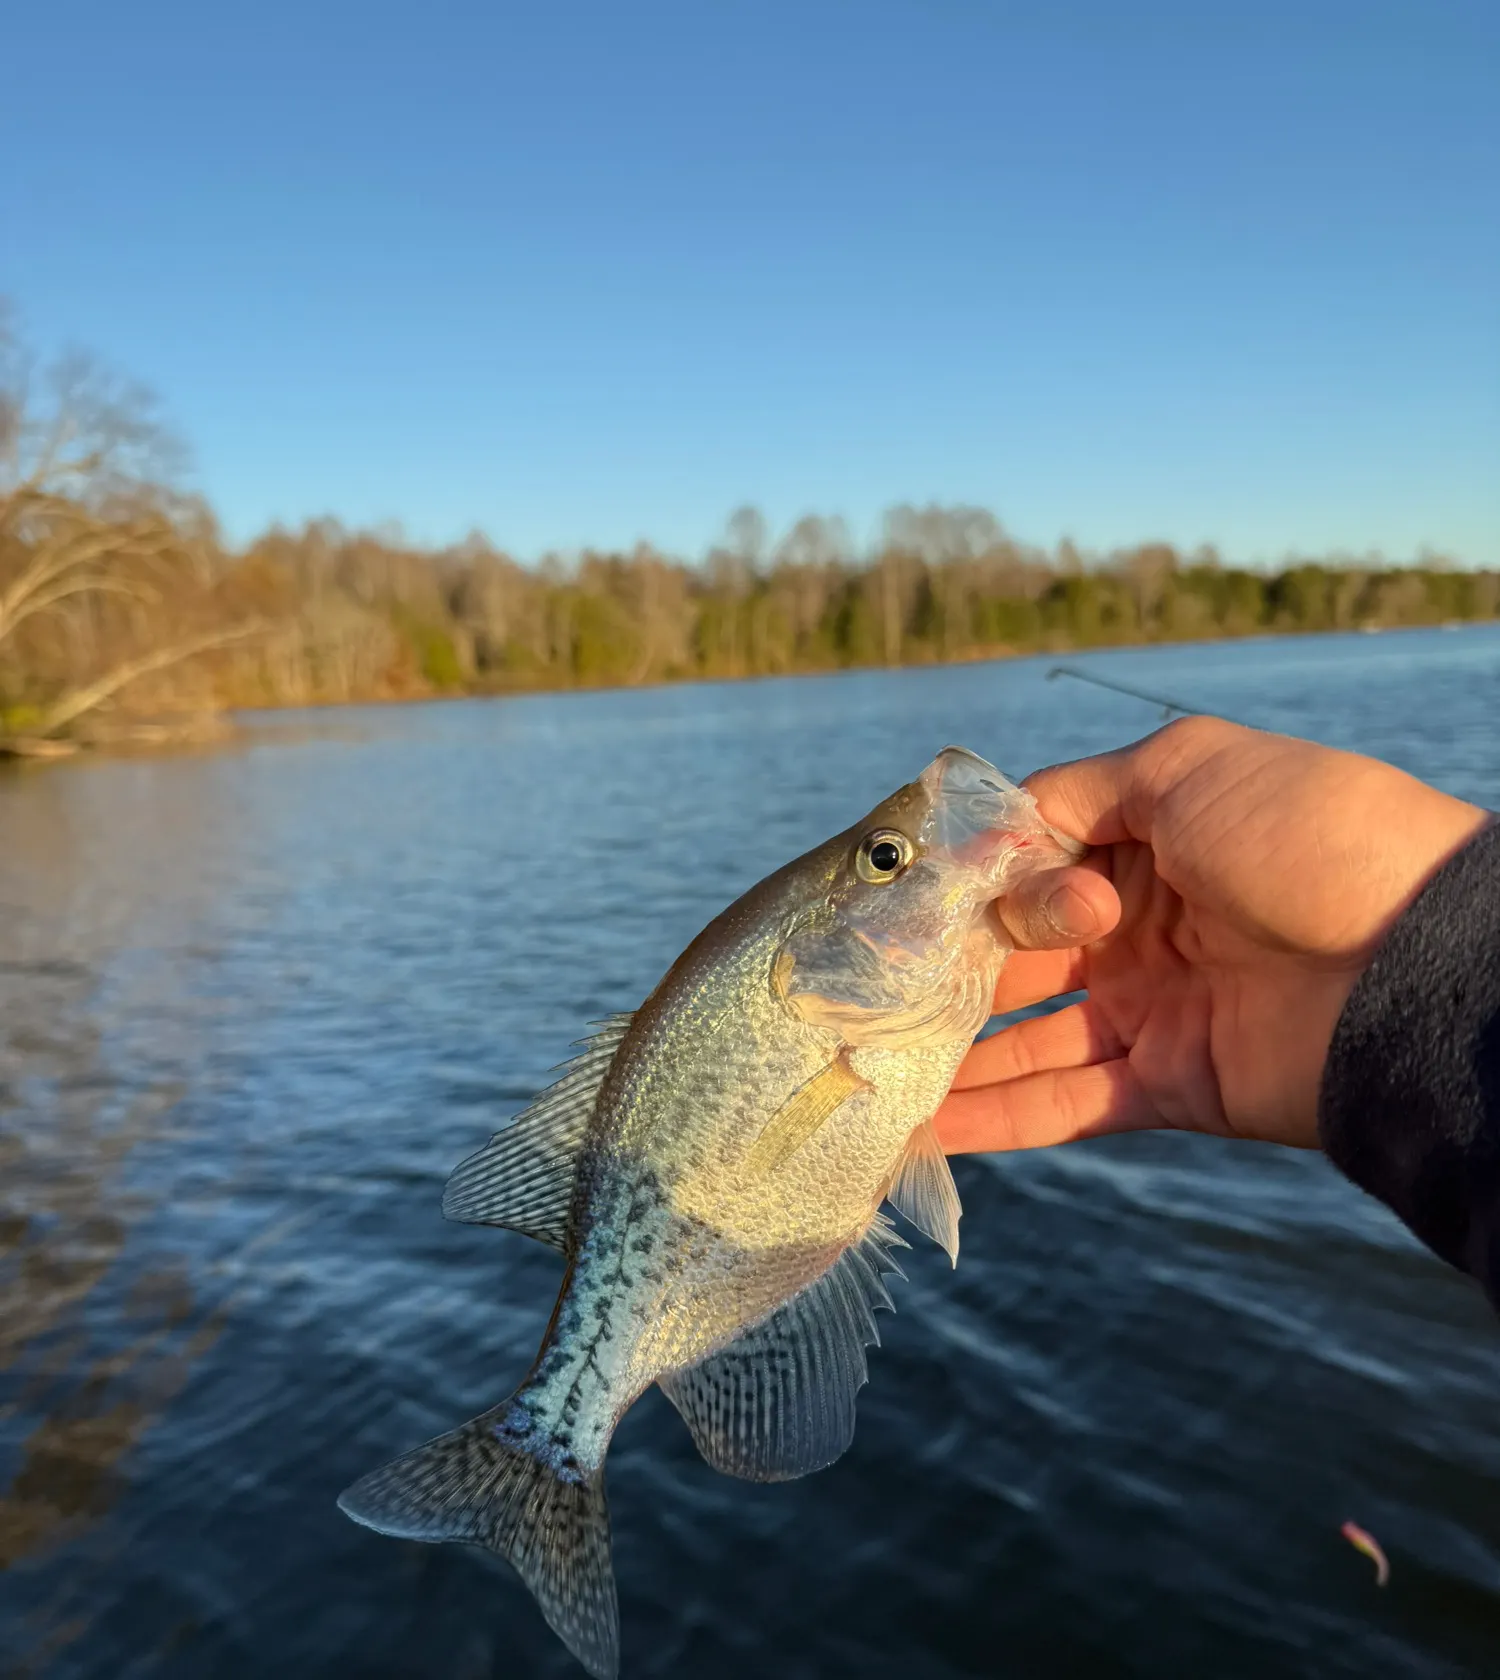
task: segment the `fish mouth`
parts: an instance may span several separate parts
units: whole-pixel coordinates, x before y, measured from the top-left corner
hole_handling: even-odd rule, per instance
[[[998,896],[1015,872],[1011,861],[1027,854],[1035,867],[1056,866],[1082,858],[1087,848],[1046,823],[1037,812],[1033,796],[976,753],[957,745],[943,748],[919,779],[931,802],[920,836],[924,847],[982,875],[992,891],[989,896]]]

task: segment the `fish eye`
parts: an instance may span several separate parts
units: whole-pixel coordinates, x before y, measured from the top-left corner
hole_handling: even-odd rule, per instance
[[[914,847],[906,835],[895,830],[877,830],[863,838],[856,856],[856,869],[862,879],[873,884],[881,884],[893,879],[910,864],[914,855]]]

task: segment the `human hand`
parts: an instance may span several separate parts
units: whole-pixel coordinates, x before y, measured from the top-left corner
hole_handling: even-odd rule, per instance
[[[1487,823],[1488,814],[1377,761],[1207,718],[1188,717],[1121,751],[1040,771],[1026,782],[1050,823],[1097,848],[1084,864],[1032,877],[998,908],[1017,949],[1002,972],[993,1007],[1002,1014],[1068,991],[1087,990],[1087,1000],[1005,1029],[971,1049],[936,1120],[948,1152],[1029,1148],[1110,1132],[1163,1127],[1316,1148],[1319,1082],[1335,1024],[1351,990],[1388,929],[1433,873]]]

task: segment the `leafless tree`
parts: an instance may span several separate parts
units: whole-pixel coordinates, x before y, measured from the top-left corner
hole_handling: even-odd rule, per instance
[[[258,624],[220,624],[167,635],[173,606],[210,583],[211,525],[203,509],[173,488],[183,453],[159,421],[149,394],[75,353],[44,364],[21,343],[9,309],[0,312],[0,700],[7,694],[6,669],[17,637],[50,621],[63,624],[78,645],[100,646],[99,610],[113,600],[123,609],[123,623],[135,627],[147,616],[149,645],[118,648],[108,666],[41,700],[10,706],[21,726],[0,719],[0,737],[50,738],[135,681],[253,633]]]

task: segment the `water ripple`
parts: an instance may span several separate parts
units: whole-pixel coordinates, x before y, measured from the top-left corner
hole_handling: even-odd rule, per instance
[[[1013,771],[1117,744],[1155,721],[1117,696],[1043,681],[1044,661],[367,712],[230,755],[80,764],[0,784],[0,1643],[8,1673],[79,1679],[545,1676],[575,1672],[510,1573],[480,1554],[375,1541],[336,1513],[334,1496],[356,1473],[497,1400],[528,1366],[559,1283],[558,1258],[510,1233],[445,1225],[437,1209],[445,1173],[533,1094],[593,1018],[634,1005],[700,924],[768,869],[831,832],[951,738],[982,748]],[[736,1485],[706,1470],[662,1397],[649,1394],[622,1424],[610,1473],[629,1675],[748,1676],[1421,1676],[1500,1674],[1500,1335],[1480,1298],[1319,1160],[1180,1137],[1132,1137],[1042,1155],[962,1162],[963,1264],[918,1251],[873,1361],[854,1449],[826,1474],[776,1488]],[[1463,795],[1500,807],[1500,634],[1481,630],[1090,655],[1126,680],[1391,759]],[[1386,1593],[1337,1534],[1349,1515],[1379,1534],[1394,1563]]]

